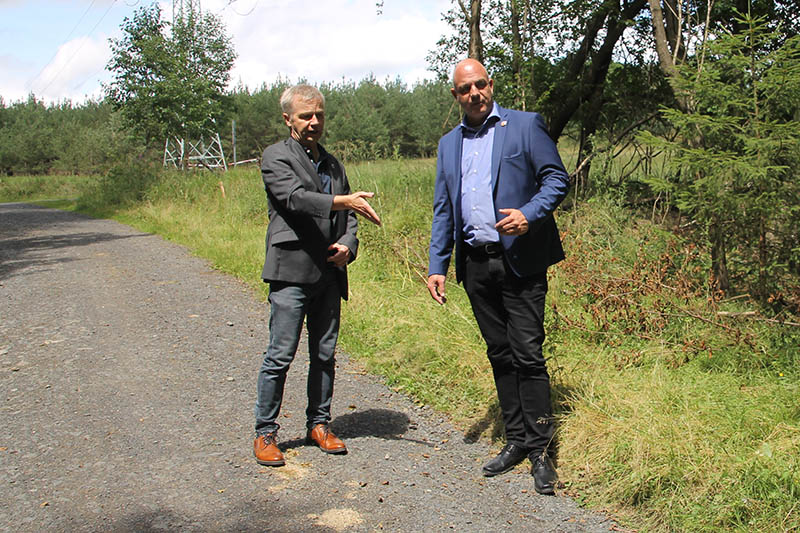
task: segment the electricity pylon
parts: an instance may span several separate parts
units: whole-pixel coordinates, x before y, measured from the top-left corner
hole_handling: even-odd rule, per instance
[[[220,139],[219,134],[213,131],[208,131],[198,140],[188,140],[176,137],[168,137],[165,142],[163,166],[173,166],[177,168],[204,167],[210,169],[219,168],[228,169]],[[200,0],[173,0],[173,29],[177,23],[193,17],[197,20],[201,14]]]

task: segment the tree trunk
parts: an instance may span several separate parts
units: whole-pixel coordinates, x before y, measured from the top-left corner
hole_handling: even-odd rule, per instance
[[[673,80],[679,75],[672,55],[670,52],[670,43],[665,26],[664,14],[661,5],[661,0],[648,0],[650,8],[656,49],[660,67],[669,80]],[[688,98],[676,92],[674,93],[679,109],[685,112],[689,111],[690,107]]]
[[[525,26],[522,20],[522,11],[520,7],[520,0],[510,0],[509,3],[512,32],[512,69],[514,76],[515,89],[514,96],[514,107],[520,109],[525,110],[524,88],[522,72],[522,63],[523,43],[522,28]]]
[[[709,236],[711,251],[711,261],[712,287],[724,293],[730,289],[730,283],[727,265],[725,231],[720,221],[715,219],[712,223],[709,229]]]
[[[685,49],[681,39],[681,28],[683,24],[681,7],[678,0],[664,0],[664,4],[666,8],[662,13],[665,25],[665,33],[669,47],[672,52],[672,58],[683,58],[683,53]]]
[[[482,63],[483,61],[483,45],[480,30],[481,6],[481,0],[470,0],[470,7],[468,10],[463,0],[457,0],[463,14],[465,22],[469,28],[469,49],[468,53],[469,57],[477,60]]]
[[[768,245],[766,223],[762,214],[759,221],[759,232],[758,255],[759,260],[758,283],[759,298],[762,304],[766,304],[768,300],[768,292],[767,288],[768,280]]]
[[[562,90],[558,96],[564,102],[558,105],[550,124],[550,133],[554,141],[558,139],[569,121],[583,103],[588,102],[602,94],[615,46],[633,18],[647,6],[647,0],[635,0],[624,4],[624,9],[619,10],[619,2],[606,0],[603,5],[591,18],[587,24],[584,39],[579,49],[570,60],[566,80],[573,80],[574,86]],[[603,43],[595,54],[591,53],[596,39],[605,30]],[[588,113],[597,113],[600,109],[596,106],[590,106]],[[583,120],[588,123],[596,123],[597,116]],[[594,134],[593,130],[586,135]],[[586,69],[588,63],[591,68]]]

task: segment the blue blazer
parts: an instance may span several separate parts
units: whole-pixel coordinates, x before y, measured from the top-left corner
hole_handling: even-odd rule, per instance
[[[500,235],[507,263],[518,276],[524,277],[547,271],[547,267],[563,259],[564,255],[558,230],[552,213],[568,193],[569,178],[553,141],[540,114],[507,109],[497,106],[501,119],[495,125],[491,170],[491,180],[496,220],[504,218],[497,210],[505,208],[515,208],[520,210],[528,220],[529,232],[519,236]],[[461,211],[461,165],[462,129],[460,124],[441,138],[439,145],[434,197],[434,210],[429,253],[429,274],[446,274],[452,253],[455,247],[455,270],[458,283],[463,279],[464,266],[463,239],[463,223]]]

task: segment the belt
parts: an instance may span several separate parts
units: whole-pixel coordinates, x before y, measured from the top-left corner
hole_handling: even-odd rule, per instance
[[[467,254],[473,257],[501,257],[504,251],[502,245],[498,242],[493,242],[491,243],[480,244],[476,246],[466,245]]]

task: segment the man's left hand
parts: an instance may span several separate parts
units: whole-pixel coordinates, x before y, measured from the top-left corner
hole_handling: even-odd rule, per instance
[[[337,243],[329,245],[328,249],[331,253],[327,259],[328,262],[332,262],[336,267],[341,267],[346,265],[350,257],[350,252],[349,248],[345,245]]]
[[[503,219],[496,223],[495,228],[500,234],[507,235],[522,235],[528,232],[529,228],[528,221],[521,211],[517,209],[499,209],[499,213],[506,215]]]

